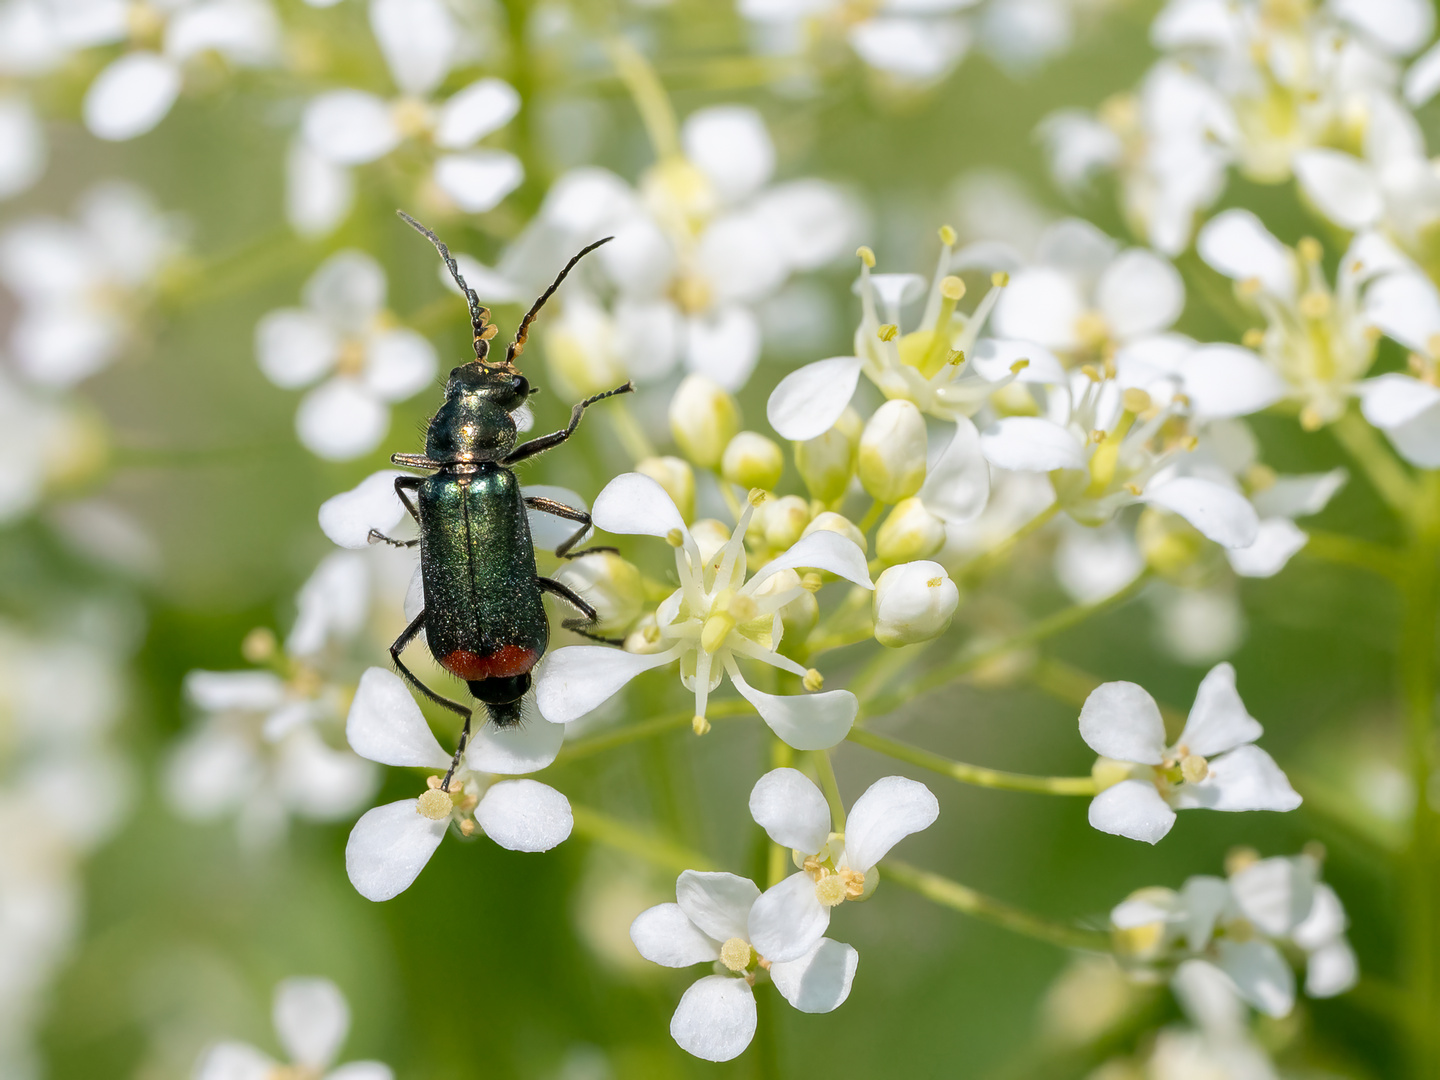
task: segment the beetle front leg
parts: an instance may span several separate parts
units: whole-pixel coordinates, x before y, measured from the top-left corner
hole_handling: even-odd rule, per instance
[[[553,579],[538,576],[537,580],[541,589],[559,597],[569,603],[582,613],[583,618],[573,618],[562,620],[562,627],[592,640],[613,645],[623,645],[625,639],[602,636],[588,629],[598,623],[598,614],[592,606],[567,586]]]
[[[561,444],[573,435],[586,408],[609,397],[634,391],[634,382],[627,382],[623,386],[595,395],[580,402],[573,406],[570,421],[566,428],[530,441],[515,448],[500,464],[508,467]]]
[[[578,531],[562,543],[554,552],[557,557],[565,559],[577,558],[589,553],[602,552],[619,552],[614,546],[600,546],[592,547],[576,552],[570,552],[571,548],[582,539],[593,523],[590,514],[549,498],[537,496],[528,496],[523,500],[530,508],[568,520],[577,521],[582,523]]]
[[[473,710],[440,695],[421,682],[406,666],[400,658],[400,654],[414,639],[424,627],[425,614],[423,609],[406,628],[390,647],[389,652],[395,666],[404,679],[432,701],[463,716],[463,725],[457,749],[444,779],[444,786],[447,791],[449,783],[459,763],[469,739]]]

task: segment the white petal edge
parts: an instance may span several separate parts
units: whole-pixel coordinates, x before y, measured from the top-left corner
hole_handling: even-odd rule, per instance
[[[735,669],[730,672],[737,689],[754,707],[774,733],[791,747],[800,750],[825,750],[838,745],[849,732],[858,713],[858,699],[849,691],[839,690],[791,695],[771,695],[751,687]]]
[[[670,663],[679,656],[679,648],[656,654],[638,654],[600,646],[566,646],[551,654],[536,678],[536,702],[542,717],[553,724],[563,724],[578,719],[604,703],[632,679],[644,672]]]
[[[864,552],[848,537],[828,529],[818,529],[801,539],[757,571],[751,579],[751,584],[757,584],[780,570],[801,568],[827,571],[867,589],[873,589]]]
[[[1087,462],[1082,446],[1068,430],[1050,421],[1036,417],[1007,417],[994,422],[980,433],[980,447],[987,460],[998,467],[1020,471],[1047,472],[1056,469],[1085,469]]]
[[[767,419],[774,430],[783,437],[796,441],[805,441],[823,435],[837,422],[853,397],[861,370],[862,362],[857,356],[827,358],[804,366],[785,376],[771,393],[766,406]]]
[[[611,533],[649,535],[664,538],[677,529],[685,533],[685,524],[672,499],[656,481],[640,473],[626,473],[612,479],[596,498],[592,518],[597,527]]]
[[[1194,477],[1180,477],[1164,483],[1147,487],[1142,497],[1143,501],[1178,514],[1208,538],[1228,548],[1243,548],[1253,544],[1259,532],[1259,519],[1252,505],[1239,493],[1214,482]]]
[[[1206,675],[1197,690],[1196,697],[1178,742],[1186,746],[1191,753],[1207,757],[1253,742],[1263,734],[1263,728],[1247,711],[1237,691],[1235,669],[1229,662],[1223,662],[1214,666]]]
[[[750,913],[760,894],[758,887],[750,880],[730,873],[687,870],[678,875],[676,886],[677,904],[699,930],[717,942],[723,942],[733,937],[749,940],[747,926]]]
[[[848,997],[858,965],[858,952],[850,945],[822,938],[807,954],[793,961],[772,963],[770,975],[778,991],[797,1010],[808,1013],[826,1013],[838,1008]]]
[[[344,1040],[350,1025],[349,1007],[338,987],[326,978],[291,978],[283,981],[276,989],[272,1017],[277,1036],[294,1063],[323,1068],[333,1060]]]
[[[346,721],[346,737],[352,749],[362,757],[385,765],[434,768],[447,768],[452,757],[439,744],[408,688],[397,675],[383,668],[371,667],[363,673]]]
[[[473,771],[510,776],[517,776],[539,771],[553,762],[562,745],[565,734],[564,724],[527,722],[506,728],[498,728],[492,723],[485,723],[471,740],[466,750],[466,762]]]
[[[757,1022],[757,1014],[753,992],[744,980],[729,976],[709,975],[691,985],[682,996],[671,1021],[670,1032],[678,1046],[695,1057],[714,1062],[729,1061],[740,1055],[753,1039]]]
[[[797,960],[808,953],[823,936],[830,922],[830,910],[816,898],[816,886],[809,874],[802,871],[791,875],[769,889],[756,900],[749,914],[748,937],[755,949],[772,963]]]
[[[684,913],[677,903],[664,903],[643,911],[633,920],[629,932],[632,941],[642,958],[673,969],[718,959],[719,951],[716,942],[697,928]]]
[[[851,868],[868,872],[904,837],[928,828],[939,816],[938,800],[924,784],[901,776],[888,776],[877,780],[854,803],[847,818],[845,832],[846,861]]]
[[[1079,715],[1079,729],[1083,740],[1099,754],[1120,761],[1157,765],[1164,760],[1165,734],[1162,716],[1152,696],[1136,683],[1117,681],[1102,684],[1089,694]]]
[[[332,497],[321,504],[318,515],[321,530],[334,543],[344,548],[357,549],[368,547],[371,529],[387,535],[407,514],[395,490],[394,481],[403,474],[396,470],[383,470],[372,474],[352,489]]]

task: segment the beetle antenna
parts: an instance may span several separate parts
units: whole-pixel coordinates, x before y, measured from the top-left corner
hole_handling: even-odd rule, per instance
[[[585,247],[570,260],[559,273],[553,282],[535,302],[520,323],[514,339],[507,349],[506,363],[513,365],[515,358],[519,356],[526,344],[530,326],[547,300],[556,292],[569,273],[584,256],[612,240],[614,236],[607,236]]]
[[[402,210],[396,210],[397,215],[410,226],[429,240],[441,256],[450,274],[462,292],[467,302],[473,334],[473,345],[477,361],[484,362],[488,356],[490,338],[494,337],[497,329],[489,323],[489,310],[481,305],[475,292],[468,286],[447,246],[435,233]]]

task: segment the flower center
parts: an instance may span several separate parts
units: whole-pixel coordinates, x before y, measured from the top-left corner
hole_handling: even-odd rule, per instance
[[[715,610],[706,620],[702,629],[700,643],[703,650],[708,653],[714,653],[722,647],[729,634],[738,624],[750,621],[759,615],[758,605],[751,597],[741,594],[734,594],[718,603]]]
[[[433,128],[434,124],[433,112],[425,102],[417,98],[407,97],[395,102],[391,109],[392,120],[403,138],[419,138],[427,136]]]
[[[320,1080],[323,1074],[322,1070],[316,1066],[302,1065],[276,1065],[266,1075],[264,1080]]]
[[[750,964],[753,950],[749,942],[737,936],[730,938],[723,943],[720,950],[720,962],[731,971],[737,974],[743,973]]]
[[[364,345],[358,338],[346,338],[341,343],[336,364],[336,372],[342,376],[358,377],[364,372],[366,357]]]
[[[858,897],[863,893],[865,878],[864,873],[846,868],[832,872],[822,868],[815,887],[816,898],[824,906],[831,909],[846,900]]]

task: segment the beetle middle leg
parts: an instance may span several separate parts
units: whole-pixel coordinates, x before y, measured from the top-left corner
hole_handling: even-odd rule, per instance
[[[417,509],[406,494],[406,490],[417,490],[421,482],[420,478],[411,476],[397,476],[394,485],[396,494],[412,518],[419,524],[420,518]],[[368,543],[384,542],[392,546],[408,548],[416,546],[420,542],[418,537],[407,541],[396,540],[372,528],[367,535]]]
[[[586,408],[606,398],[635,391],[633,382],[628,382],[622,386],[592,396],[574,405],[569,423],[566,428],[524,443],[514,449],[500,464],[508,467],[563,443],[574,433]]]
[[[558,557],[564,559],[574,559],[590,553],[607,552],[618,553],[618,549],[612,546],[596,546],[573,552],[569,550],[582,539],[593,523],[590,514],[549,498],[537,496],[527,496],[524,500],[526,505],[536,510],[568,520],[582,522],[579,530],[561,544],[553,553]]]
[[[625,639],[603,636],[589,629],[598,623],[598,613],[591,605],[563,583],[542,576],[537,578],[540,588],[557,596],[566,601],[582,613],[582,618],[572,618],[563,620],[561,626],[566,629],[596,641],[613,645],[623,645]]]
[[[451,765],[444,778],[444,786],[447,791],[449,783],[462,757],[469,740],[473,710],[435,692],[418,679],[400,659],[400,654],[414,639],[424,627],[425,615],[423,609],[406,628],[390,647],[389,652],[393,662],[398,671],[412,686],[434,702],[463,716],[463,727]]]

